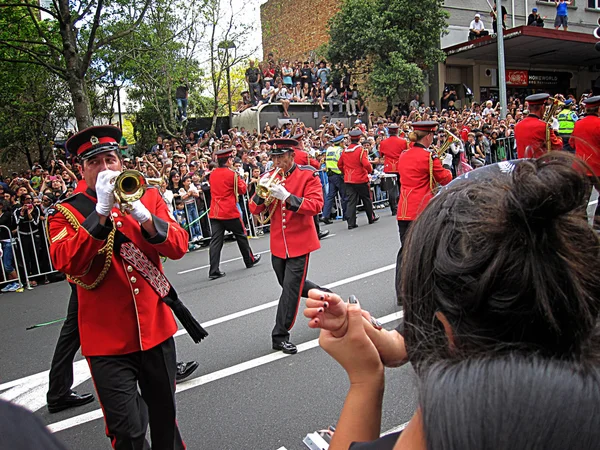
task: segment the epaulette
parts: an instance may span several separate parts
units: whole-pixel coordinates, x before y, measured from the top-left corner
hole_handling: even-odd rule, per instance
[[[313,172],[313,176],[318,176],[319,170],[309,165],[297,165],[298,169],[300,170],[309,171]]]
[[[297,165],[297,167],[301,170],[316,171],[318,170],[312,166],[308,165]]]
[[[69,197],[67,197],[63,199],[58,201],[46,211],[46,215],[47,217],[55,215],[58,211],[58,209],[54,207],[57,204],[72,203],[76,203],[77,199],[80,195],[84,195],[82,194],[84,193],[78,192]]]

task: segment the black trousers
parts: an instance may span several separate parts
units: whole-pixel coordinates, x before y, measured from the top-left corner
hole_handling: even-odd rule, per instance
[[[403,249],[405,245],[407,233],[410,228],[412,221],[402,220],[398,220],[398,227],[400,238],[400,243],[401,245],[397,255],[397,260],[395,278],[396,289],[396,293],[398,304],[401,304],[400,293],[401,276],[402,258]]]
[[[76,287],[75,283],[68,283],[71,289],[71,293],[69,299],[66,319],[62,326],[58,340],[55,349],[49,374],[49,389],[47,395],[47,401],[49,404],[58,402],[65,397],[70,394],[73,381],[73,361],[80,346],[80,339],[78,327],[78,299]]]
[[[348,226],[356,226],[356,210],[359,199],[362,200],[367,216],[369,224],[373,222],[373,207],[369,185],[368,183],[354,184],[346,183],[346,191],[348,198],[348,207],[347,220]]]
[[[240,219],[210,219],[212,231],[212,237],[209,248],[210,262],[209,276],[219,273],[219,266],[225,231],[232,232],[237,243],[246,267],[251,267],[254,260],[254,256],[250,247],[248,239],[245,233],[245,230]]]
[[[397,212],[399,193],[399,186],[398,182],[389,187],[386,191],[387,193],[390,208],[392,215],[396,216]],[[397,180],[399,180],[399,176],[397,176]]]
[[[272,265],[282,290],[277,310],[275,326],[272,332],[272,339],[273,343],[280,343],[289,340],[290,334],[289,332],[294,324],[300,303],[301,297],[307,297],[309,290],[314,288],[328,291],[327,289],[323,289],[311,281],[306,279],[309,259],[309,254],[297,257],[283,259],[272,255]]]
[[[97,393],[104,413],[107,434],[115,450],[145,450],[151,448],[146,439],[146,432],[149,423],[152,448],[158,450],[185,449],[184,444],[180,434],[176,420],[175,391],[176,355],[174,339],[172,337],[149,350],[120,355],[87,357]]]

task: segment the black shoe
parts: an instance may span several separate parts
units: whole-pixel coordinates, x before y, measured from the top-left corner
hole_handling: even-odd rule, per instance
[[[369,222],[369,224],[371,224],[377,222],[380,218],[379,216],[375,215],[372,220],[372,221]]]
[[[227,274],[224,272],[218,271],[220,272],[214,273],[216,274],[209,275],[209,279],[212,280],[213,280],[224,277]]]
[[[327,225],[329,225],[333,223],[333,220],[329,218],[324,218],[320,219],[321,222]]]
[[[252,263],[251,264],[246,267],[249,268],[250,268],[254,266],[259,263],[261,259],[261,255],[253,255],[254,259]]]
[[[176,381],[179,382],[190,376],[199,366],[199,363],[195,361],[191,361],[189,362],[181,362],[177,363]]]
[[[57,402],[48,404],[48,411],[51,413],[56,413],[65,410],[69,408],[81,406],[90,403],[94,400],[94,396],[90,393],[79,395],[75,392],[71,390],[71,393],[62,399]]]
[[[358,227],[358,225],[348,225],[348,229],[350,230],[354,229]]]
[[[273,349],[275,350],[279,350],[286,354],[296,354],[297,352],[297,347],[292,343],[288,341],[284,341],[284,342],[277,343],[273,343]]]
[[[320,240],[326,237],[330,234],[330,231],[328,230],[323,230],[319,232],[318,235],[319,240]]]

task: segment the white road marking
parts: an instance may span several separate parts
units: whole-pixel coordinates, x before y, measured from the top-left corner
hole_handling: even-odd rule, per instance
[[[279,352],[275,352],[223,369],[178,384],[176,392],[180,393],[239,373],[292,356]],[[50,424],[47,427],[53,432],[58,432],[98,419],[102,417],[102,410],[99,409],[83,414],[61,421]],[[297,345],[298,353],[300,353],[318,347],[318,338],[313,340]],[[390,323],[403,317],[403,311],[399,311],[380,318],[379,321],[383,324]]]
[[[209,327],[245,316],[257,312],[279,305],[277,300],[271,302],[260,305],[209,321],[202,324],[203,327]],[[357,281],[361,279],[370,277],[395,268],[395,264],[391,264],[368,272],[344,279],[328,284],[322,287],[330,289]],[[175,335],[175,337],[187,334],[186,329],[179,329]]]
[[[187,274],[188,273],[208,268],[210,267],[210,263],[206,265],[190,269],[179,272],[177,272],[177,275]],[[243,259],[242,257],[239,257],[228,260],[222,261],[221,260],[220,264],[225,264],[231,262],[237,261]],[[254,255],[259,255],[267,253],[270,253],[270,250],[259,252]]]
[[[0,392],[7,391],[0,394],[0,398],[7,400],[24,407],[35,412],[46,405],[46,395],[49,383],[48,378],[49,370],[1,384],[0,385]],[[243,317],[263,310],[277,306],[278,300],[266,303],[202,323],[202,327],[206,328]],[[382,273],[396,268],[394,263],[383,267],[350,277],[325,285],[326,288],[331,289]],[[85,359],[74,362],[74,379],[73,388],[91,378],[88,365]],[[176,332],[175,337],[181,336],[188,333],[184,328]]]

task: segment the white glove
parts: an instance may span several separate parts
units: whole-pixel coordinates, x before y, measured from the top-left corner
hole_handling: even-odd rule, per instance
[[[109,216],[115,204],[114,189],[115,185],[114,182],[116,178],[120,173],[119,171],[105,170],[98,174],[95,187],[97,198],[96,210],[99,215],[105,216]]]
[[[453,156],[451,153],[447,153],[445,157],[442,162],[442,165],[451,167],[452,166]]]
[[[151,214],[144,204],[140,200],[136,200],[138,201],[133,202],[130,211],[131,216],[138,222],[142,224],[151,219]]]
[[[275,184],[275,185],[271,187],[271,195],[275,198],[283,202],[285,202],[287,198],[291,195],[287,190],[287,189],[279,184]]]

